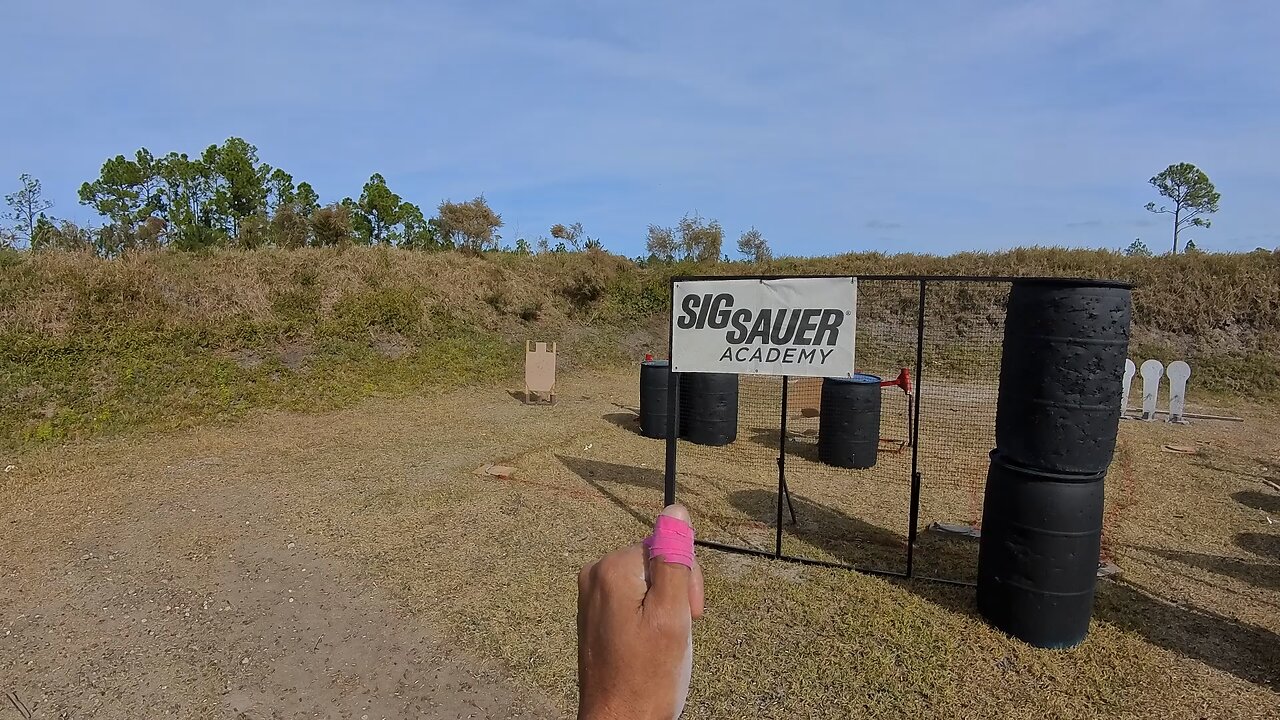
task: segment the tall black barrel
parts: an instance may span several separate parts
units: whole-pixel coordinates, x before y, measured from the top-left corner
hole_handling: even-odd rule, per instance
[[[1106,281],[1043,279],[1014,281],[1009,297],[1003,345],[996,422],[996,445],[1004,457],[1018,464],[1057,472],[1090,474],[1105,471],[1112,457],[1121,411],[1122,379],[1128,347],[1131,311],[1130,286]]]
[[[730,373],[682,373],[680,379],[680,436],[696,444],[715,446],[727,445],[736,439],[738,414],[738,375]]]
[[[825,378],[822,385],[818,442],[818,454],[821,462],[838,467],[861,469],[873,467],[877,461],[880,429],[882,396],[879,377],[866,374],[857,374],[850,378]]]
[[[1086,476],[1058,474],[1018,467],[993,450],[988,476],[980,540],[977,593],[978,610],[993,626],[1032,645],[1044,648],[1067,648],[1079,644],[1087,634],[1092,609],[1101,542],[1104,472]]]
[[[652,438],[667,438],[668,384],[671,378],[668,360],[649,360],[641,363],[640,382],[640,431],[642,435]]]

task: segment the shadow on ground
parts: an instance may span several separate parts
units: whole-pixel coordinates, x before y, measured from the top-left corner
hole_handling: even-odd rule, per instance
[[[629,412],[604,414],[603,419],[616,426],[641,436],[639,418],[637,414]]]
[[[559,454],[554,455],[562,464],[614,504],[629,514],[648,530],[652,525],[652,513],[646,508],[642,510],[608,488],[612,484],[621,484],[651,491],[655,499],[661,499],[664,487],[664,470],[657,468],[645,468]],[[677,483],[677,490],[683,489],[683,485]]]
[[[1264,512],[1280,514],[1280,494],[1274,493],[1266,493],[1258,491],[1240,491],[1233,494],[1232,498],[1241,504]]]
[[[784,536],[800,540],[824,552],[840,562],[878,570],[902,571],[905,560],[906,537],[794,493],[791,497],[797,519],[795,524],[784,524]],[[767,525],[775,523],[777,496],[776,491],[761,488],[737,491],[729,495],[730,503],[750,518]]]
[[[660,494],[664,486],[664,471],[660,468],[646,468],[557,454],[556,458],[574,473],[589,483],[605,482],[623,484],[641,488],[651,489]]]
[[[1187,604],[1175,604],[1148,589],[1126,581],[1122,578],[1098,581],[1094,612],[1094,620],[1108,623],[1178,655],[1195,660],[1249,682],[1275,690],[1280,690],[1280,635],[1261,627]],[[955,612],[977,617],[975,589],[916,580],[890,580],[908,591]],[[1182,560],[1175,554],[1169,554],[1171,560]]]
[[[1099,581],[1094,617],[1163,648],[1272,690],[1280,689],[1280,635],[1258,626],[1191,605],[1172,603],[1153,591],[1121,579]],[[798,523],[784,525],[786,537],[797,539],[841,562],[860,567],[895,571],[903,569],[906,537],[806,498],[792,493]],[[1259,562],[1194,553],[1143,548],[1159,557],[1210,572],[1233,577],[1266,589],[1280,589],[1280,566],[1273,561],[1280,556],[1280,536],[1260,533],[1242,533],[1236,536],[1236,545],[1269,561]],[[662,492],[663,471],[558,455],[563,464],[648,529],[651,519],[609,489],[608,484],[622,484]],[[975,588],[931,582],[926,580],[885,579],[899,587],[948,610],[977,618]],[[976,566],[976,542],[968,538],[939,536],[921,529],[916,548],[929,547],[932,563],[941,567]],[[776,493],[768,488],[731,492],[730,503],[749,518],[772,527],[776,513]]]
[[[1236,534],[1235,543],[1238,547],[1261,557],[1280,562],[1280,535],[1263,533],[1248,532]]]
[[[889,572],[905,571],[907,540],[905,536],[793,492],[791,498],[796,521],[784,523],[784,538],[789,546],[786,553],[821,561],[841,563],[864,569]],[[650,509],[628,500],[617,486],[621,485],[650,491],[655,499],[660,498],[665,483],[662,468],[645,468],[593,459],[557,454],[556,458],[569,470],[614,504],[647,528],[651,522]],[[922,529],[917,541],[917,556],[922,549],[928,552],[928,569],[941,568],[962,578],[976,576],[977,543],[971,538],[930,533]],[[775,525],[777,494],[774,488],[754,488],[727,493],[729,504],[739,512],[732,517],[767,529]],[[677,496],[686,496],[690,489],[682,482],[677,484]],[[817,551],[806,553],[803,547],[795,548],[795,540]],[[692,512],[698,513],[697,505],[691,505]]]
[[[553,401],[551,393],[541,392],[532,392],[527,393],[523,390],[506,390],[507,394],[514,399],[526,404],[554,405],[559,400]]]
[[[1210,470],[1231,474],[1244,479],[1260,481],[1280,482],[1280,463],[1256,455],[1240,453],[1214,448],[1197,455],[1192,462],[1196,466]],[[1251,491],[1242,491],[1232,496],[1239,499],[1238,495],[1249,495]]]
[[[805,497],[792,493],[797,519],[796,525],[785,525],[785,536],[800,540],[839,562],[860,568],[901,573],[905,570],[907,538],[903,535],[873,524]],[[961,576],[970,573],[976,575],[977,542],[971,538],[928,533],[922,529],[917,538],[917,557],[921,546],[928,547],[933,563],[940,567],[950,568]],[[977,616],[973,588],[935,582],[918,578],[914,580],[887,578],[888,582],[954,612]],[[758,520],[772,524],[776,511],[774,492],[761,489],[735,492],[729,497],[734,505]]]
[[[1280,689],[1280,636],[1266,629],[1190,605],[1168,603],[1153,592],[1122,580],[1100,582],[1094,613],[1095,619],[1113,624],[1158,646],[1270,689]]]
[[[788,457],[796,457],[813,462],[819,462],[818,450],[816,442],[816,436],[799,435],[788,432],[787,453]],[[780,430],[776,428],[754,428],[749,431],[751,440],[761,446],[777,452],[779,445]]]
[[[1211,573],[1233,578],[1256,587],[1269,590],[1280,590],[1280,565],[1273,562],[1257,562],[1245,559],[1193,552],[1171,550],[1149,547],[1139,549],[1157,556]],[[1274,557],[1280,544],[1280,537],[1253,533],[1240,533],[1236,538],[1237,545],[1256,554]]]

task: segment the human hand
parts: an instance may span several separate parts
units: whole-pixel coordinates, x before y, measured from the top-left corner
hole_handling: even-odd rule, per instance
[[[691,621],[702,616],[704,601],[703,576],[696,560],[690,559],[691,568],[673,561],[677,556],[652,557],[644,545],[639,543],[619,549],[584,567],[578,577],[578,616],[579,720],[670,720],[679,716],[687,696],[692,666]],[[670,505],[661,514],[689,524],[689,514],[682,505]],[[692,537],[690,533],[688,553],[692,557]],[[655,556],[663,553],[656,547]]]

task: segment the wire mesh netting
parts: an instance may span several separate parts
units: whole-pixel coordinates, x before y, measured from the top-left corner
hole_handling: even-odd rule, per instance
[[[795,522],[785,526],[783,550],[787,555],[881,571],[904,572],[909,526],[911,479],[911,402],[905,386],[891,385],[869,389],[880,394],[879,441],[873,466],[862,469],[838,467],[823,462],[818,455],[823,416],[821,378],[792,378],[789,400],[786,475],[796,510]],[[855,353],[857,371],[887,381],[898,379],[904,369],[914,375],[919,286],[913,281],[859,281],[858,296],[858,320]]]
[[[739,374],[735,437],[731,443],[721,446],[708,446],[681,440],[678,449],[677,496],[699,519],[699,536],[706,540],[771,552],[774,548],[775,508],[778,484],[778,455],[782,408],[782,377]],[[686,393],[687,381],[682,381],[682,393]],[[686,414],[681,420],[685,427],[689,419]]]
[[[856,370],[890,381],[880,388],[879,441],[874,465],[863,469],[836,467],[819,459],[823,379],[738,375],[737,431],[733,441],[719,447],[679,441],[677,456],[677,496],[694,511],[702,539],[774,555],[780,516],[782,555],[879,571],[907,571],[913,461],[921,481],[912,574],[969,582],[976,581],[977,552],[990,450],[995,446],[995,418],[1009,280],[859,279]],[[1126,495],[1109,492],[1103,547],[1122,522]],[[779,494],[779,460],[784,470],[786,493]]]
[[[681,441],[678,450],[678,497],[699,516],[701,538],[769,553],[776,551],[778,515],[782,510],[782,553],[790,556],[893,572],[904,571],[910,512],[912,399],[905,383],[876,389],[882,394],[876,465],[859,470],[834,466],[819,460],[822,378],[787,378],[787,412],[783,415],[781,376],[739,376],[738,439],[722,447],[709,447]],[[875,375],[889,382],[914,372],[920,283],[913,281],[868,281],[860,283],[856,348],[859,372]],[[782,457],[788,493],[780,499],[778,458]]]
[[[980,527],[989,454],[995,444],[995,418],[1008,283],[965,282],[933,282],[926,284],[926,316],[922,352],[918,469],[921,475],[919,527],[915,553],[916,572],[927,576],[976,581],[977,543],[975,535]]]

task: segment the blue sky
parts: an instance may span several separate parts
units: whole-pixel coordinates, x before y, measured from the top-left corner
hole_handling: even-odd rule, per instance
[[[827,254],[857,250],[942,253],[1041,244],[1120,248],[1139,236],[1157,251],[1169,244],[1166,219],[1141,209],[1156,197],[1145,180],[1172,162],[1193,162],[1209,173],[1224,198],[1212,228],[1185,234],[1205,249],[1238,250],[1280,246],[1280,224],[1273,209],[1280,194],[1280,5],[1270,1],[853,3],[849,2],[428,2],[276,0],[203,2],[42,0],[6,7],[0,38],[9,60],[0,81],[0,191],[12,192],[22,171],[40,177],[59,217],[93,219],[74,194],[107,157],[139,149],[195,152],[235,134],[257,145],[262,159],[312,183],[326,201],[356,194],[371,172],[382,172],[394,190],[430,211],[443,198],[462,200],[483,193],[505,218],[504,239],[535,238],[554,223],[580,221],[612,251],[639,254],[648,223],[673,224],[687,211],[719,219],[731,240],[754,224],[781,254]]]

